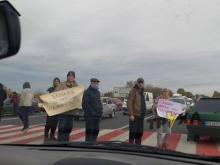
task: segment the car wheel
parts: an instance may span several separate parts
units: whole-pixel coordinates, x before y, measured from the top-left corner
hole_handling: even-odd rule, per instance
[[[123,115],[128,115],[125,113],[123,113]]]
[[[112,118],[115,117],[115,109],[114,111],[113,109],[112,114],[109,115],[111,119]]]
[[[74,120],[77,121],[78,121],[80,117],[78,116],[74,116]]]

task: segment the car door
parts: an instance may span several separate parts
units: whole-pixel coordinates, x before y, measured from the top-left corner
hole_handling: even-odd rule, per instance
[[[13,105],[12,98],[9,98],[5,100],[4,103],[4,113],[7,114],[13,114]]]
[[[112,107],[116,105],[114,104],[113,104],[110,98],[107,98],[107,114],[112,114],[112,110],[115,109]]]
[[[108,112],[107,103],[107,98],[102,98],[102,100],[103,112],[102,116],[106,116]]]

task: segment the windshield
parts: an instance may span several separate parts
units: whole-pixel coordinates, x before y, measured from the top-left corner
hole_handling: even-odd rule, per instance
[[[212,99],[203,99],[205,100],[200,100],[197,104],[193,111],[198,112],[220,112],[220,99],[210,100]]]
[[[185,104],[185,100],[183,99],[171,99],[171,101],[182,104]]]
[[[218,75],[220,56],[220,34],[219,30],[220,20],[220,0],[184,0],[180,1],[172,0],[83,0],[39,0],[35,1],[19,0],[9,0],[21,15],[20,19],[22,30],[22,43],[20,51],[17,55],[0,61],[0,81],[3,85],[0,94],[4,89],[8,98],[13,98],[11,103],[1,104],[0,144],[43,145],[48,143],[98,141],[118,141],[157,148],[162,148],[166,151],[172,150],[195,155],[220,155],[220,145],[217,133],[210,135],[209,129],[217,129],[218,121],[211,127],[201,128],[201,132],[192,132],[190,128],[197,125],[187,125],[187,116],[193,110],[193,106],[189,105],[183,109],[177,103],[185,104],[185,99],[178,99],[180,95],[193,100],[198,111],[219,111],[220,107],[219,101],[200,101],[206,97],[220,98],[219,79]],[[172,103],[158,100],[171,97]],[[109,98],[116,98],[124,102],[116,103]],[[146,101],[145,92],[149,93],[149,101]],[[173,115],[173,111],[178,112],[178,116]],[[217,141],[207,140],[217,137]],[[217,120],[220,113],[216,113]],[[192,130],[197,131],[197,127]]]

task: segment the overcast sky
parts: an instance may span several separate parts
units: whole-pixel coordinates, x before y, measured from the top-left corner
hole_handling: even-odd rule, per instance
[[[214,90],[220,91],[220,78],[219,74],[220,66],[220,12],[219,8],[220,4],[220,0],[139,0],[137,1],[131,0],[37,0],[33,1],[23,0],[9,0],[21,14],[20,20],[22,28],[22,44],[18,55],[0,61],[0,81],[14,91],[21,92],[24,81],[29,81],[34,91],[40,90],[45,92],[52,84],[53,77],[59,77],[62,81],[66,80],[66,75],[68,71],[72,70],[76,72],[76,81],[80,84],[88,86],[91,77],[96,77],[101,80],[100,87],[101,92],[112,91],[113,87],[123,87],[130,80],[135,80],[139,77],[144,77],[146,84],[162,87],[167,87],[171,89],[175,92],[180,87],[195,94],[201,94],[212,95]]]

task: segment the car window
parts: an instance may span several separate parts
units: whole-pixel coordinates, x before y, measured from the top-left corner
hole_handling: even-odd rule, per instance
[[[206,100],[200,100],[197,104],[195,108],[194,107],[193,111],[198,112],[217,112],[219,111],[220,113],[220,99],[216,99],[212,100],[214,99],[210,100],[208,99]]]
[[[185,100],[183,99],[171,99],[171,101],[182,104],[185,104]]]

